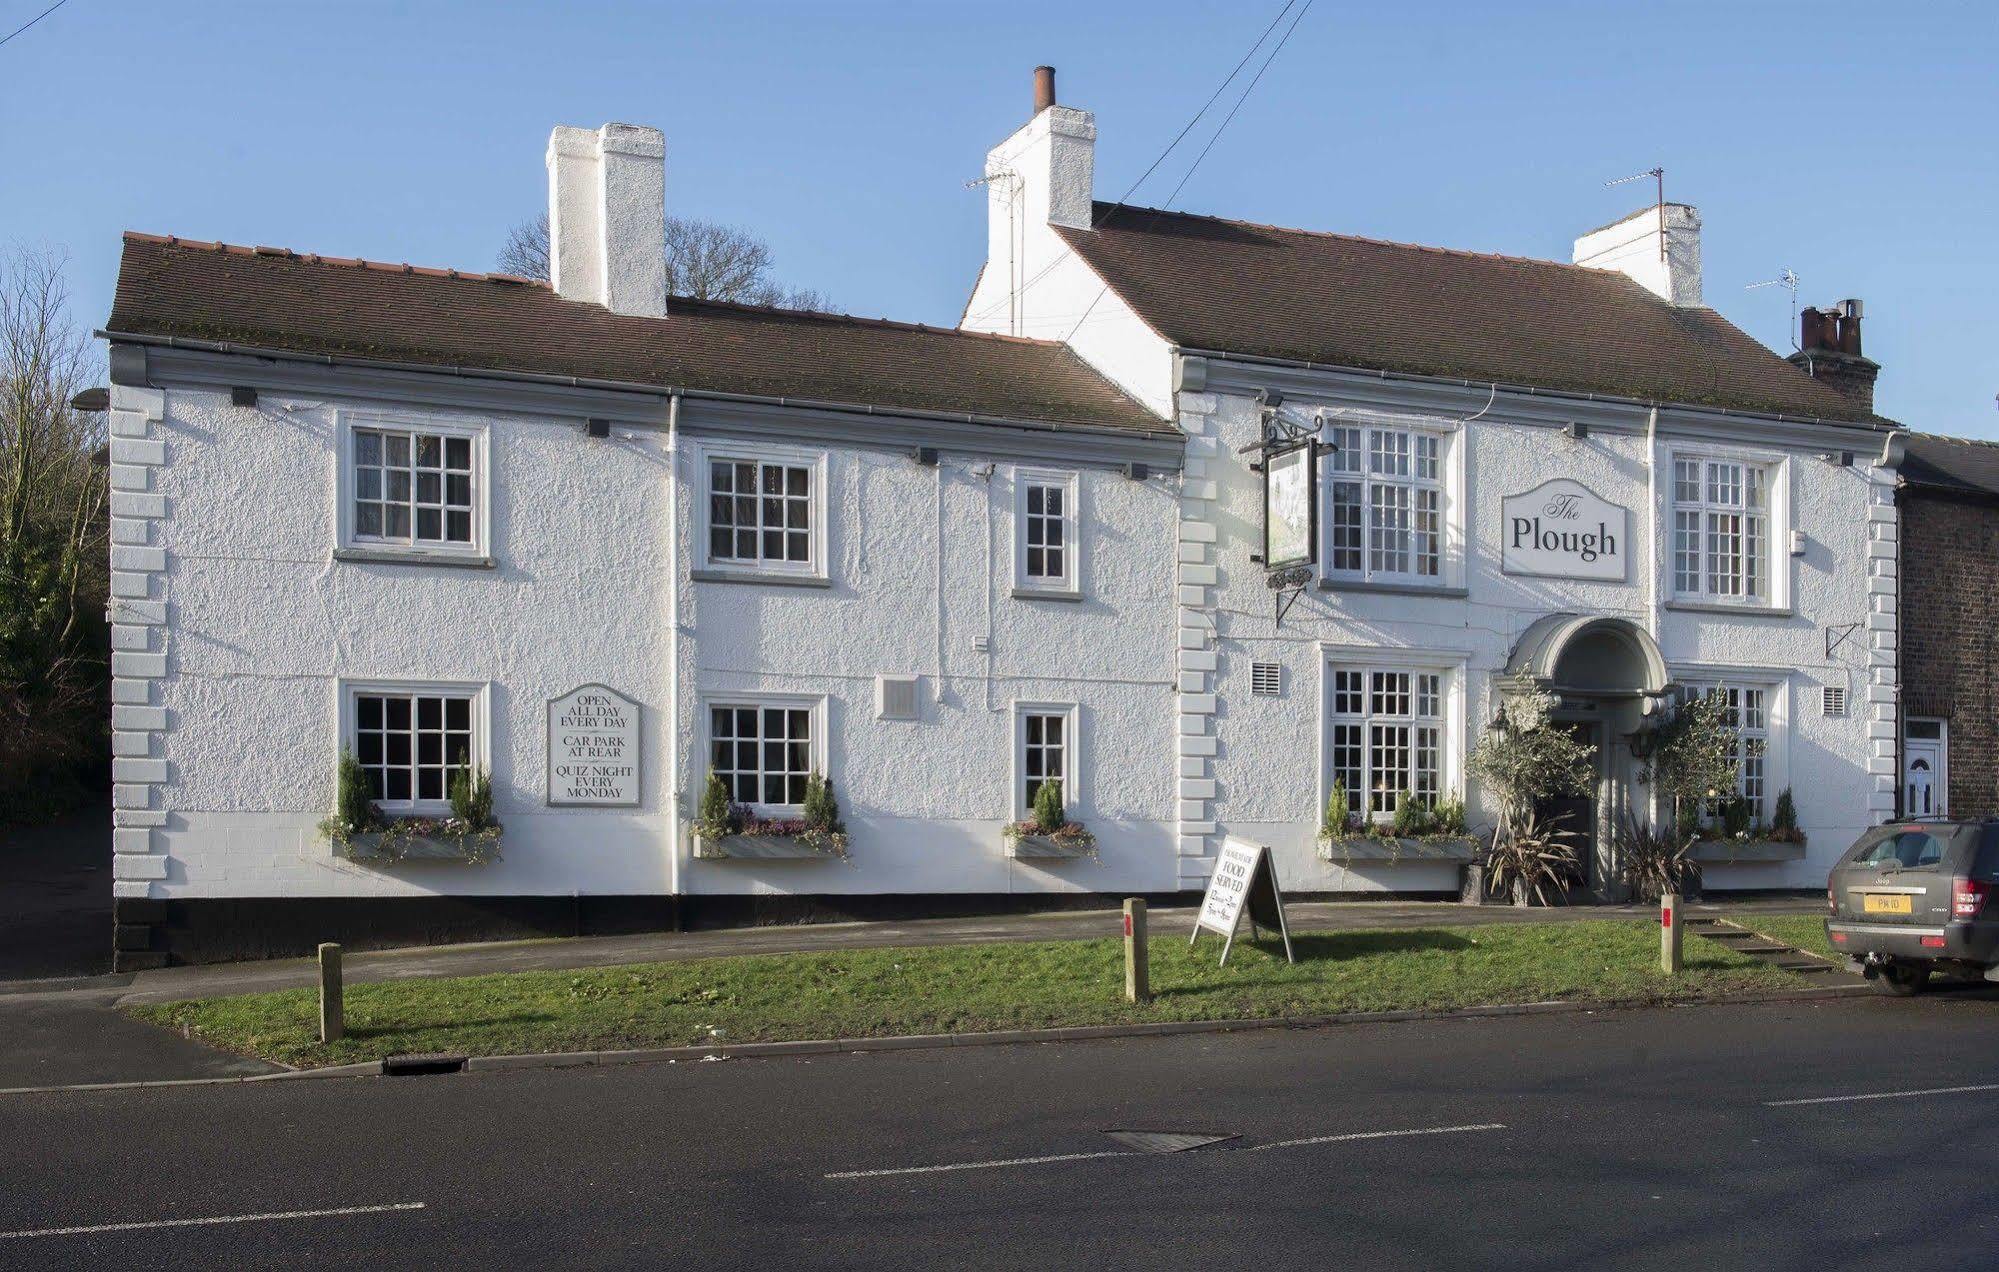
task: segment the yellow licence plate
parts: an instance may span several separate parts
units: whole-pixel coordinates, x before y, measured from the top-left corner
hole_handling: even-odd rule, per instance
[[[1873,914],[1912,914],[1912,897],[1907,894],[1863,894],[1863,912]]]

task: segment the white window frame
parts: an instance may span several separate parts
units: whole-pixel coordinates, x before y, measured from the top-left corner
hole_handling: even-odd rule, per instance
[[[1779,793],[1791,786],[1788,769],[1788,743],[1791,727],[1789,677],[1778,669],[1711,667],[1676,670],[1673,679],[1682,690],[1700,692],[1716,689],[1761,692],[1764,718],[1759,734],[1763,745],[1763,790],[1760,801],[1751,803],[1750,814],[1753,822],[1768,826]],[[1736,750],[1737,783],[1734,794],[1743,795],[1745,749]],[[1758,737],[1759,730],[1749,730],[1748,737]]]
[[[338,452],[336,462],[337,548],[349,553],[400,557],[415,561],[430,560],[483,562],[490,557],[491,491],[494,484],[489,430],[486,425],[444,420],[416,413],[344,409],[336,411],[335,435]],[[414,512],[412,513],[412,542],[358,535],[354,524],[357,483],[355,456],[356,432],[377,431],[435,435],[470,440],[472,453],[472,534],[470,543],[414,542]]]
[[[829,780],[835,780],[828,764],[826,722],[827,698],[822,695],[808,695],[711,691],[699,695],[699,764],[695,799],[696,805],[713,769],[714,739],[712,710],[719,707],[762,709],[805,709],[808,713],[808,772],[816,771]],[[753,815],[773,820],[794,819],[802,814],[802,804],[774,804],[759,800],[743,803]]]
[[[358,698],[369,695],[428,695],[470,698],[471,752],[469,762],[473,770],[493,770],[490,737],[490,682],[449,680],[385,679],[352,679],[338,678],[338,735],[341,749],[358,753]],[[375,801],[376,807],[388,816],[437,816],[451,813],[449,798],[435,800]]]
[[[1464,756],[1468,651],[1406,649],[1321,643],[1321,697],[1319,726],[1320,784],[1314,817],[1325,809],[1337,776],[1333,727],[1339,723],[1361,721],[1361,779],[1364,789],[1369,783],[1371,770],[1372,672],[1410,673],[1412,715],[1416,707],[1416,674],[1438,675],[1439,709],[1434,718],[1439,726],[1438,799],[1466,798]],[[1359,717],[1336,710],[1337,672],[1356,671],[1363,673],[1363,712]],[[1371,823],[1392,821],[1393,809],[1371,810],[1368,789],[1357,793]],[[1405,717],[1396,716],[1390,722],[1403,724]]]
[[[1357,416],[1330,418],[1321,430],[1321,439],[1342,449],[1320,461],[1320,576],[1333,585],[1425,590],[1449,590],[1463,587],[1462,550],[1463,430],[1442,421]],[[1376,569],[1378,547],[1373,523],[1377,488],[1409,490],[1411,568],[1407,570]],[[1335,559],[1341,533],[1335,487],[1344,483],[1359,483],[1359,569],[1339,567]],[[1436,493],[1436,573],[1426,575],[1415,570],[1414,545],[1417,491]],[[1371,471],[1375,434],[1406,435],[1410,476],[1378,476]],[[1421,440],[1434,441],[1437,450],[1435,475],[1418,476]]]
[[[1083,544],[1080,498],[1080,474],[1074,471],[1023,468],[1016,471],[1013,484],[1014,566],[1013,586],[1016,594],[1026,596],[1079,597]],[[1058,578],[1030,576],[1027,571],[1028,561],[1027,529],[1030,515],[1027,508],[1029,487],[1056,487],[1064,492],[1063,534],[1064,575]]]
[[[1664,549],[1657,567],[1665,572],[1664,587],[1673,604],[1690,607],[1735,609],[1747,611],[1784,610],[1790,606],[1791,457],[1778,452],[1705,446],[1672,446],[1665,450],[1659,483],[1661,503],[1659,527]],[[1714,592],[1710,555],[1710,516],[1748,512],[1746,504],[1734,505],[1712,501],[1710,465],[1727,464],[1760,471],[1763,482],[1763,542],[1760,557],[1764,593],[1759,596]],[[1696,588],[1683,589],[1680,565],[1680,513],[1689,511],[1697,516]],[[1698,499],[1684,502],[1679,498],[1679,466],[1683,461],[1698,465]],[[1749,557],[1745,549],[1736,554],[1737,577],[1746,581]]]
[[[1013,726],[1010,805],[1013,809],[1013,821],[1024,821],[1032,816],[1031,802],[1026,797],[1026,718],[1030,715],[1061,716],[1064,720],[1063,758],[1065,766],[1062,782],[1064,808],[1070,820],[1080,820],[1077,813],[1084,792],[1079,703],[1071,701],[1039,701],[1017,700],[1012,703]]]
[[[696,511],[695,569],[712,576],[754,579],[762,577],[822,580],[828,579],[827,484],[829,467],[827,451],[807,448],[732,442],[708,442],[692,447],[695,467],[691,483]],[[810,474],[808,544],[809,559],[804,562],[748,562],[733,558],[715,558],[712,553],[712,467],[717,462],[772,464],[806,468]]]

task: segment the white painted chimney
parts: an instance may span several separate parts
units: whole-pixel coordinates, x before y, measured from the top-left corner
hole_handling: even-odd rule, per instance
[[[620,314],[660,317],[666,313],[666,286],[663,133],[648,127],[610,122],[596,131],[562,125],[552,131],[546,157],[549,180],[549,236],[551,283],[563,298],[598,304]]]
[[[1092,228],[1095,127],[1093,113],[1056,104],[1054,68],[1036,67],[1032,117],[1019,130],[987,153],[984,170],[988,204],[988,255],[968,315],[969,325],[1019,335],[1027,320],[1023,292],[1031,276],[1067,252],[1050,227]]]
[[[1625,218],[1580,237],[1574,242],[1573,264],[1623,273],[1676,307],[1702,307],[1700,216],[1694,207],[1676,203],[1649,206]]]

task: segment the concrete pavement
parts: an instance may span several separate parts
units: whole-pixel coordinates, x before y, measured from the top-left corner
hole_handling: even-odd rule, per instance
[[[1372,1267],[1903,1269],[1990,1266],[1989,1185],[1980,1147],[1999,1114],[1999,1006],[1986,997],[1945,997],[1454,1021],[1165,1039],[636,1067],[4,1097],[0,1110],[0,1262],[10,1267],[383,1266],[974,1268],[1274,1265]],[[1106,1131],[1216,1132],[1237,1138],[1185,1154],[1141,1154]]]

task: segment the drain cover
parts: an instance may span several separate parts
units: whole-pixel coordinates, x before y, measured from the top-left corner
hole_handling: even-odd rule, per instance
[[[1139,1151],[1149,1153],[1172,1153],[1188,1151],[1239,1138],[1237,1134],[1231,1133],[1113,1130],[1105,1133],[1111,1138]]]

